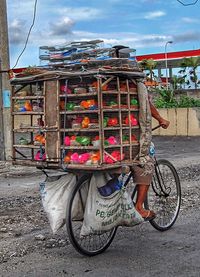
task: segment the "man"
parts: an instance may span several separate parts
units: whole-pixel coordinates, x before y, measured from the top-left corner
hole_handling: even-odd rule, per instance
[[[143,204],[147,196],[148,190],[152,180],[152,177],[153,173],[145,175],[143,175],[143,168],[139,166],[134,166],[134,180],[137,185],[137,197],[135,206],[137,210],[143,218],[147,221],[152,219],[156,216],[154,212],[149,210],[145,210],[143,207]],[[163,118],[161,116],[157,110],[151,102],[152,101],[149,101],[151,113],[152,117],[154,117],[162,128],[167,129],[170,123],[170,122]]]
[[[145,200],[147,196],[148,190],[152,180],[153,172],[146,174],[144,174],[145,172],[144,168],[139,165],[135,165],[133,166],[134,174],[134,182],[136,183],[137,193],[137,197],[135,206],[137,211],[138,211],[143,218],[147,221],[152,219],[156,216],[154,212],[149,210],[145,210],[143,206]],[[170,122],[163,118],[161,116],[155,107],[152,103],[148,97],[149,101],[150,110],[152,117],[153,117],[157,120],[159,124],[162,128],[167,129],[170,123]],[[128,58],[130,54],[129,53],[128,51],[120,51],[121,49],[130,48],[122,45],[117,45],[113,47],[115,50],[115,56],[118,58]]]

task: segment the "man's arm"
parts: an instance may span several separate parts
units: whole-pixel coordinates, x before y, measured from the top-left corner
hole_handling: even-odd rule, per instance
[[[158,121],[162,128],[167,129],[170,123],[169,121],[161,117],[158,111],[155,107],[151,102],[152,101],[149,101],[150,105],[151,112],[152,116],[153,117]]]

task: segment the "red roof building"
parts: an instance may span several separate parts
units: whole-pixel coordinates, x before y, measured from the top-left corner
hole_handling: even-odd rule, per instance
[[[167,58],[168,62],[173,61],[179,61],[183,59],[183,58],[194,57],[200,56],[200,49],[196,49],[198,50],[190,50],[174,52],[163,53],[151,54],[141,55],[136,57],[138,62],[144,59],[154,59],[154,60],[159,62],[160,61],[165,61],[167,55]]]
[[[142,55],[136,56],[136,58],[138,62],[143,60],[144,59],[152,59],[156,61],[157,63],[156,69],[158,70],[158,77],[161,77],[161,71],[162,69],[166,69],[166,60],[167,62],[167,67],[169,71],[168,75],[170,76],[168,77],[172,77],[173,74],[172,73],[173,68],[179,68],[181,67],[181,63],[184,58],[195,57],[196,57],[200,56],[200,49],[196,49],[198,50],[190,50],[174,52],[161,53],[151,54]],[[166,74],[167,73],[163,74],[166,75]]]

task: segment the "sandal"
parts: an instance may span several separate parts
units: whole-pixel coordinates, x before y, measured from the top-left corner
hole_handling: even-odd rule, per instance
[[[139,214],[141,215],[144,220],[145,221],[149,221],[153,220],[156,216],[156,215],[153,211],[149,210],[148,211],[147,215],[146,216],[142,216],[138,210],[136,209]]]
[[[154,212],[149,210],[147,216],[142,218],[145,220],[143,221],[150,221],[154,219],[155,219],[156,215]]]

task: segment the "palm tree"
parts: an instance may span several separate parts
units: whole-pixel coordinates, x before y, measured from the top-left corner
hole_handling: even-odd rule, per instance
[[[150,59],[143,59],[140,63],[139,61],[139,66],[140,66],[142,70],[149,70],[149,74],[147,75],[150,75],[150,81],[152,82],[154,74],[153,68],[154,69],[155,69],[157,64],[156,60],[155,62],[152,58]]]
[[[172,81],[173,89],[175,90],[181,87],[183,83],[184,84],[185,83],[185,79],[186,75],[182,76],[174,75],[172,77]]]
[[[183,73],[186,72],[187,67],[189,69],[190,79],[191,82],[194,83],[195,87],[195,89],[197,89],[200,82],[198,79],[197,70],[198,66],[200,66],[200,57],[192,57],[188,58],[185,58],[181,64],[181,67],[185,68],[183,69]]]

